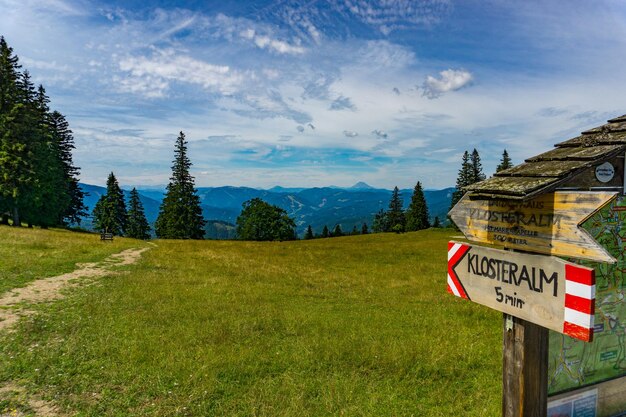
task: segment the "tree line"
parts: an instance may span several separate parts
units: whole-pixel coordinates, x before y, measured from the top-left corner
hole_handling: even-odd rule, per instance
[[[189,171],[192,165],[187,153],[187,142],[182,130],[176,140],[172,173],[155,225],[155,233],[158,238],[169,239],[203,239],[205,232],[204,227],[206,223],[203,217],[199,198],[194,183],[194,178]],[[113,172],[108,176],[106,193],[100,197],[93,211],[94,228],[102,232],[125,236],[140,239],[149,239],[151,229],[146,219],[144,209],[136,189],[131,189],[129,203],[130,207],[127,211],[124,195]]]
[[[471,154],[466,150],[463,155],[461,167],[459,170],[454,191],[452,195],[450,209],[456,205],[461,198],[465,195],[467,187],[477,182],[485,180],[486,176],[483,171],[480,155],[476,149],[474,148]],[[500,172],[513,167],[512,161],[506,149],[504,149],[501,159],[496,169],[496,173]]]
[[[187,144],[184,133],[180,132],[175,145],[175,155],[172,167],[172,174],[155,226],[156,237],[170,239],[204,239],[204,226],[206,222],[203,217],[199,198],[194,185],[194,178],[188,173],[192,165],[187,153]],[[150,229],[137,190],[133,188],[130,194],[130,208],[127,212],[123,193],[112,172],[107,181],[107,191],[99,200],[94,209],[93,215],[95,228],[102,231],[142,239],[149,238]],[[268,241],[284,241],[297,239],[295,222],[284,209],[266,202],[259,198],[254,198],[243,203],[241,212],[236,221],[237,238],[243,240]],[[403,203],[398,187],[394,187],[387,210],[380,210],[374,217],[372,227],[373,233],[388,232],[400,233],[441,226],[439,218],[430,223],[429,212],[421,183],[419,180],[414,187],[410,203],[407,209],[403,210]],[[457,181],[457,187],[453,195],[452,205],[462,197],[466,186],[485,179],[478,151],[475,148],[471,154],[467,151],[463,154],[461,167]],[[310,224],[306,229],[304,239],[336,237],[348,235],[369,234],[368,223],[363,223],[360,229],[355,225],[350,233],[345,233],[338,223],[331,232],[326,224],[320,234],[315,234]],[[512,165],[506,149],[496,172],[510,168]]]
[[[426,202],[422,186],[419,180],[414,187],[410,203],[406,211],[403,208],[403,201],[397,186],[394,189],[388,206],[388,210],[381,209],[374,217],[372,229],[375,233],[384,232],[392,232],[399,233],[422,230],[431,227],[428,208]],[[437,216],[434,220],[433,226],[438,227],[441,225]]]
[[[20,227],[24,221],[31,227],[35,225],[45,228],[53,226],[65,226],[72,223],[80,223],[81,217],[87,215],[87,208],[83,203],[83,193],[78,184],[80,168],[73,164],[72,151],[75,147],[73,135],[65,118],[60,112],[50,109],[50,100],[43,85],[35,87],[27,70],[22,70],[18,58],[4,38],[0,37],[0,203],[1,223],[7,225],[11,219],[13,226]]]
[[[312,225],[308,225],[304,235],[304,239],[307,240],[321,238],[326,238],[346,236],[362,235],[369,234],[369,228],[366,222],[363,222],[360,228],[355,224],[350,232],[344,232],[340,224],[336,224],[334,228],[331,231],[325,224],[320,234],[315,234],[311,226]]]

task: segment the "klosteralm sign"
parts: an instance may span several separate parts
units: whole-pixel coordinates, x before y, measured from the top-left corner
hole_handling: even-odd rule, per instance
[[[465,196],[450,210],[449,216],[467,239],[490,247],[452,241],[448,245],[447,290],[454,295],[503,312],[503,389],[502,408],[504,417],[567,416],[603,417],[626,416],[626,318],[625,314],[626,271],[623,267],[626,237],[626,121],[625,115],[559,144],[555,148],[467,188]],[[548,390],[556,382],[558,389],[551,388],[551,397],[548,403]],[[548,330],[564,335],[553,339]],[[603,370],[604,379],[596,372],[597,368]],[[603,297],[596,300],[596,289]],[[574,262],[586,262],[584,267]],[[560,349],[557,340],[563,340]]]
[[[528,201],[492,200],[471,200],[466,194],[449,213],[451,219],[460,229],[468,240],[531,252],[578,258],[614,263],[615,259],[585,231],[578,226],[584,221],[616,197],[617,193],[601,192],[556,192],[543,195]]]
[[[448,291],[456,296],[476,302],[581,340],[590,341],[593,334],[593,324],[595,289],[595,277],[593,269],[580,266],[555,257],[509,252],[456,242],[450,242],[448,246]]]

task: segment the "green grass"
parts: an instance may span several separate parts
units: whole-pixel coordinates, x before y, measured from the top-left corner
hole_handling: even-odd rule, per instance
[[[131,247],[135,247],[146,244],[132,239],[117,238],[112,242],[101,242],[97,234],[80,233],[64,230],[46,230],[21,228],[17,229],[9,226],[0,226],[0,294],[10,289],[20,287],[33,280],[53,276],[72,271],[76,268],[76,263],[101,261],[109,255]]]
[[[81,288],[70,297],[42,308],[41,314],[22,321],[17,332],[0,339],[0,381],[17,380],[30,389],[58,403],[69,415],[94,416],[210,416],[214,415],[243,416],[487,416],[499,414],[501,393],[501,314],[451,296],[445,289],[448,232],[432,230],[401,235],[386,234],[281,243],[157,241],[158,247],[146,253],[139,264],[128,267],[129,273],[104,278],[100,285]]]

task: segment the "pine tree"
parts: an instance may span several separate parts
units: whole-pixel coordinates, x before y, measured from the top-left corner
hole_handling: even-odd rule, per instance
[[[441,226],[440,221],[438,216],[436,216],[433,222],[433,223],[432,227],[435,228],[440,228]]]
[[[374,233],[378,233],[385,232],[389,231],[388,223],[388,218],[387,213],[381,208],[378,213],[376,213],[373,220],[372,229]]]
[[[69,199],[69,203],[65,207],[61,215],[60,223],[66,224],[71,223],[80,224],[81,218],[87,215],[88,208],[83,204],[85,194],[81,189],[79,185],[79,180],[80,168],[73,165],[72,151],[75,147],[74,143],[73,132],[69,129],[69,125],[64,116],[57,111],[53,111],[50,115],[50,126],[53,138],[57,145],[63,173],[63,178]]]
[[[452,197],[450,209],[455,206],[458,201],[462,198],[465,193],[464,188],[472,183],[471,181],[472,173],[471,174],[472,169],[471,165],[469,161],[470,157],[468,151],[465,151],[462,158],[462,162],[461,169],[459,170],[456,182],[455,190],[452,195]]]
[[[399,233],[404,232],[405,228],[405,217],[403,209],[403,203],[402,199],[399,194],[399,190],[397,186],[393,189],[391,200],[390,198],[389,208],[386,214],[388,225],[387,223],[388,229],[384,231],[393,231]]]
[[[483,172],[482,166],[480,158],[478,151],[474,148],[470,158],[471,171],[470,181],[468,185],[474,184],[474,183],[485,180],[487,178]]]
[[[358,230],[357,225],[354,225],[352,231],[351,230],[351,235],[358,235],[359,233],[359,228]]]
[[[194,187],[194,178],[190,175],[189,170],[192,165],[187,155],[187,144],[184,133],[181,131],[176,141],[175,150],[175,157],[172,168],[172,173],[165,197],[161,205],[160,210],[155,226],[156,235],[160,238],[177,239],[202,239],[205,233],[204,228],[206,222],[203,217],[199,198]]]
[[[50,120],[49,98],[41,84],[36,91],[30,79],[30,74],[26,70],[22,77],[22,84],[25,96],[25,105],[28,112],[32,128],[30,146],[32,152],[31,159],[35,180],[25,188],[20,202],[22,218],[28,222],[30,226],[35,224],[45,228],[62,223],[62,214],[70,203],[68,184],[64,177],[59,144],[52,132]]]
[[[0,207],[11,212],[14,226],[21,226],[20,213],[20,200],[25,192],[25,188],[35,181],[31,158],[32,154],[31,144],[33,133],[33,121],[29,119],[29,115],[26,106],[26,95],[21,83],[20,67],[17,56],[13,54],[13,49],[9,47],[4,38],[0,36],[0,173]]]
[[[510,158],[506,149],[504,149],[500,163],[496,168],[496,173],[510,168],[513,166],[511,158]]]
[[[306,232],[305,231],[304,239],[307,240],[313,239],[314,237],[313,231],[311,225],[308,225]]]
[[[48,97],[43,86],[35,89],[27,70],[21,73],[18,59],[3,37],[0,37],[0,173],[0,210],[3,214],[2,222],[7,223],[6,213],[10,211],[14,226],[19,226],[24,219],[30,226],[37,225],[44,227],[64,224],[65,213],[72,204],[79,208],[75,217],[86,214],[82,201],[82,193],[78,187],[78,170],[71,165],[71,149],[73,149],[73,140],[70,135],[70,147],[66,148],[63,135],[59,137],[56,133],[53,115],[50,111]]]
[[[139,197],[139,194],[135,188],[133,188],[130,193],[127,227],[126,232],[127,237],[138,239],[145,240],[150,238],[150,227],[144,213],[144,209]]]
[[[334,229],[332,233],[332,236],[335,237],[339,237],[343,236],[343,232],[341,227],[340,224],[337,224]]]
[[[406,231],[415,231],[425,229],[430,227],[428,209],[422,187],[420,182],[418,181],[414,189],[410,204],[406,214]]]
[[[330,237],[330,233],[328,228],[327,225],[325,225],[322,232],[321,236],[322,238],[326,238]]]
[[[102,232],[111,233],[115,235],[123,235],[126,230],[128,217],[123,193],[112,171],[107,178],[107,190],[106,194],[102,195],[96,204],[92,213],[94,228]]]
[[[364,235],[369,233],[367,222],[366,224],[365,221],[362,225],[361,230],[361,234]]]

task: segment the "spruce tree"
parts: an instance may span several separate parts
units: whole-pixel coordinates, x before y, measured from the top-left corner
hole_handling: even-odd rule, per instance
[[[0,210],[3,214],[2,222],[7,223],[6,213],[10,211],[14,226],[19,226],[24,219],[30,226],[37,225],[44,227],[64,224],[65,213],[72,204],[77,208],[75,218],[85,214],[85,208],[82,204],[82,193],[78,187],[78,170],[71,165],[71,149],[73,149],[73,139],[69,142],[72,147],[66,148],[67,138],[56,134],[53,113],[50,113],[49,99],[42,85],[37,90],[32,82],[28,71],[21,72],[18,60],[4,38],[0,36],[0,173]],[[65,129],[70,132],[65,121]]]
[[[20,201],[25,193],[25,189],[35,181],[32,163],[32,145],[34,124],[30,117],[26,107],[27,95],[21,83],[20,67],[17,56],[13,54],[13,49],[9,47],[4,38],[0,36],[0,173],[0,207],[10,211],[12,215],[13,225],[17,227],[21,226],[20,213]]]
[[[440,228],[441,226],[440,221],[438,216],[436,216],[433,222],[433,223],[432,227],[435,228]]]
[[[337,224],[334,229],[332,235],[334,237],[339,237],[343,236],[343,232],[341,227],[340,224]]]
[[[311,225],[308,225],[308,226],[305,233],[304,238],[305,240],[309,240],[314,238],[313,230],[312,229]]]
[[[87,215],[87,208],[83,202],[85,195],[79,185],[79,180],[80,168],[73,165],[72,151],[75,147],[74,143],[73,132],[69,129],[69,125],[64,116],[57,111],[53,111],[50,115],[50,127],[52,134],[53,140],[57,145],[63,174],[63,178],[68,195],[69,201],[62,212],[60,222],[64,224],[71,223],[80,224],[81,218]]]
[[[322,232],[321,236],[322,238],[326,238],[330,237],[330,233],[328,228],[327,225],[325,225]]]
[[[351,235],[358,235],[359,233],[359,228],[358,230],[357,225],[354,225],[352,231],[351,230]]]
[[[172,172],[165,196],[160,208],[159,214],[155,226],[156,235],[160,238],[177,239],[203,239],[205,233],[204,228],[206,222],[203,217],[199,198],[194,187],[194,177],[190,175],[189,170],[192,164],[187,155],[187,144],[184,133],[181,131],[176,141],[175,150],[175,156],[172,168]]]
[[[392,192],[392,196],[389,203],[389,208],[386,214],[388,225],[387,223],[388,229],[384,231],[393,231],[399,233],[404,232],[405,228],[405,217],[403,209],[403,203],[402,199],[399,194],[399,190],[397,185]]]
[[[388,223],[388,218],[387,213],[381,208],[378,213],[376,213],[373,220],[372,229],[374,233],[378,233],[385,232],[389,231]]]
[[[94,228],[102,232],[111,233],[115,235],[123,235],[126,230],[128,217],[123,193],[112,171],[107,178],[107,191],[98,201],[95,206],[92,214],[93,218]]]
[[[139,194],[135,188],[133,188],[130,193],[127,227],[126,230],[126,236],[132,238],[145,240],[150,238],[150,227],[146,218],[145,215],[143,206],[140,200]]]
[[[361,230],[361,234],[364,235],[369,233],[368,228],[367,222],[366,224],[365,221],[362,225]]]
[[[70,203],[68,184],[64,177],[60,147],[51,130],[49,100],[44,88],[40,85],[36,91],[26,70],[21,78],[25,96],[25,104],[33,127],[30,146],[32,153],[31,158],[35,179],[24,191],[20,203],[22,216],[30,225],[35,224],[45,228],[62,223],[62,214]]]
[[[504,149],[500,163],[496,168],[496,173],[510,168],[513,166],[511,158],[510,158],[506,149]]]
[[[450,209],[455,206],[458,201],[462,198],[465,193],[464,188],[472,183],[471,181],[472,175],[472,168],[470,162],[469,163],[470,157],[468,151],[465,151],[462,158],[462,164],[457,177],[455,188],[455,190],[452,195],[451,204]]]
[[[474,183],[485,180],[487,178],[483,172],[482,166],[480,158],[478,151],[474,148],[470,158],[471,171],[470,181],[468,185],[474,184]]]
[[[422,187],[420,182],[418,181],[414,189],[410,204],[406,214],[406,231],[415,231],[425,229],[430,227],[428,209]]]

